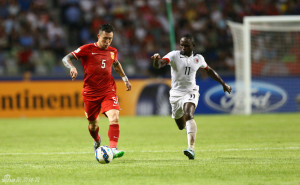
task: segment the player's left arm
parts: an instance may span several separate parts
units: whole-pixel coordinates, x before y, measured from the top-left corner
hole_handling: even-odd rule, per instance
[[[119,61],[117,59],[113,64],[114,69],[122,78],[122,79],[124,82],[127,88],[127,91],[130,91],[131,89],[131,84],[128,79],[127,76],[126,76],[124,71]]]
[[[217,72],[208,66],[205,69],[208,75],[209,76],[216,81],[220,83],[223,87],[224,92],[228,92],[230,95],[232,88],[232,87],[224,82],[220,76],[219,76]]]

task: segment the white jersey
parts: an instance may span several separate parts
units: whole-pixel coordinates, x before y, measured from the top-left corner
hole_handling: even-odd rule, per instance
[[[196,84],[196,72],[197,72],[199,68],[207,68],[208,66],[203,56],[199,54],[193,54],[189,57],[187,56],[181,55],[179,50],[175,50],[170,52],[162,58],[168,61],[168,65],[172,66],[171,67],[171,81],[172,79],[170,95],[178,94],[182,94],[184,93],[193,91],[195,89],[199,89],[199,88]]]

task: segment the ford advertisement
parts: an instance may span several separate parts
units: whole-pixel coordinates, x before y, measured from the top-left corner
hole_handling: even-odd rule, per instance
[[[300,111],[300,78],[262,78],[252,79],[251,88],[251,92],[252,112],[255,113],[278,112],[296,112]],[[234,79],[230,78],[224,79],[229,85],[231,85],[233,89],[231,94],[224,93],[222,86],[216,82],[210,79],[202,80],[198,80],[197,83],[200,87],[200,97],[198,106],[195,113],[199,114],[216,113],[235,113],[243,99],[243,94],[238,94],[236,91],[236,85]]]

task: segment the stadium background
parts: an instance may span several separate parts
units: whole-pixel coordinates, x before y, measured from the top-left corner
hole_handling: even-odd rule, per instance
[[[165,1],[153,0],[97,0],[56,0],[52,1],[40,0],[0,0],[0,117],[47,116],[83,116],[80,92],[82,84],[83,72],[80,62],[76,63],[79,73],[77,82],[71,82],[68,73],[61,61],[62,57],[69,52],[86,43],[95,42],[99,27],[102,23],[111,23],[116,29],[112,45],[118,49],[119,53],[118,57],[133,85],[133,92],[128,93],[124,90],[122,81],[116,76],[119,91],[120,105],[124,109],[120,114],[127,115],[146,115],[157,114],[161,115],[170,114],[169,110],[167,88],[165,84],[169,84],[170,69],[166,68],[159,70],[154,70],[149,57],[158,52],[164,55],[170,50],[168,19]],[[173,0],[172,5],[176,42],[185,33],[193,34],[198,44],[196,50],[204,56],[209,65],[217,71],[227,82],[233,82],[234,78],[233,44],[230,30],[226,24],[226,20],[241,22],[244,16],[253,15],[300,15],[300,1],[276,0],[231,1],[227,0],[210,1],[206,0]],[[204,96],[206,88],[216,86],[218,84],[201,72],[197,78],[197,82],[200,86],[200,93]],[[196,113],[210,113],[223,112],[210,109],[201,98]],[[299,110],[298,106],[291,111]],[[162,95],[167,95],[159,99]]]

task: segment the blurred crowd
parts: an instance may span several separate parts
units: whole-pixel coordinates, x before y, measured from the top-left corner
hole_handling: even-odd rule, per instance
[[[128,76],[146,77],[151,76],[162,76],[167,74],[170,70],[154,70],[149,57],[158,52],[163,55],[170,51],[169,27],[165,0],[54,0],[50,1],[44,0],[0,0],[0,76],[20,76],[27,73],[37,76],[66,76],[66,72],[61,61],[62,57],[82,45],[97,41],[97,35],[100,25],[107,23],[112,24],[116,29],[112,46],[117,48],[119,52],[118,58]],[[196,38],[197,52],[204,56],[209,65],[221,73],[233,74],[234,70],[233,55],[233,43],[230,31],[226,24],[227,20],[242,22],[243,16],[252,15],[300,15],[300,0],[172,0],[172,6],[175,30],[176,44],[183,34],[190,33]]]

